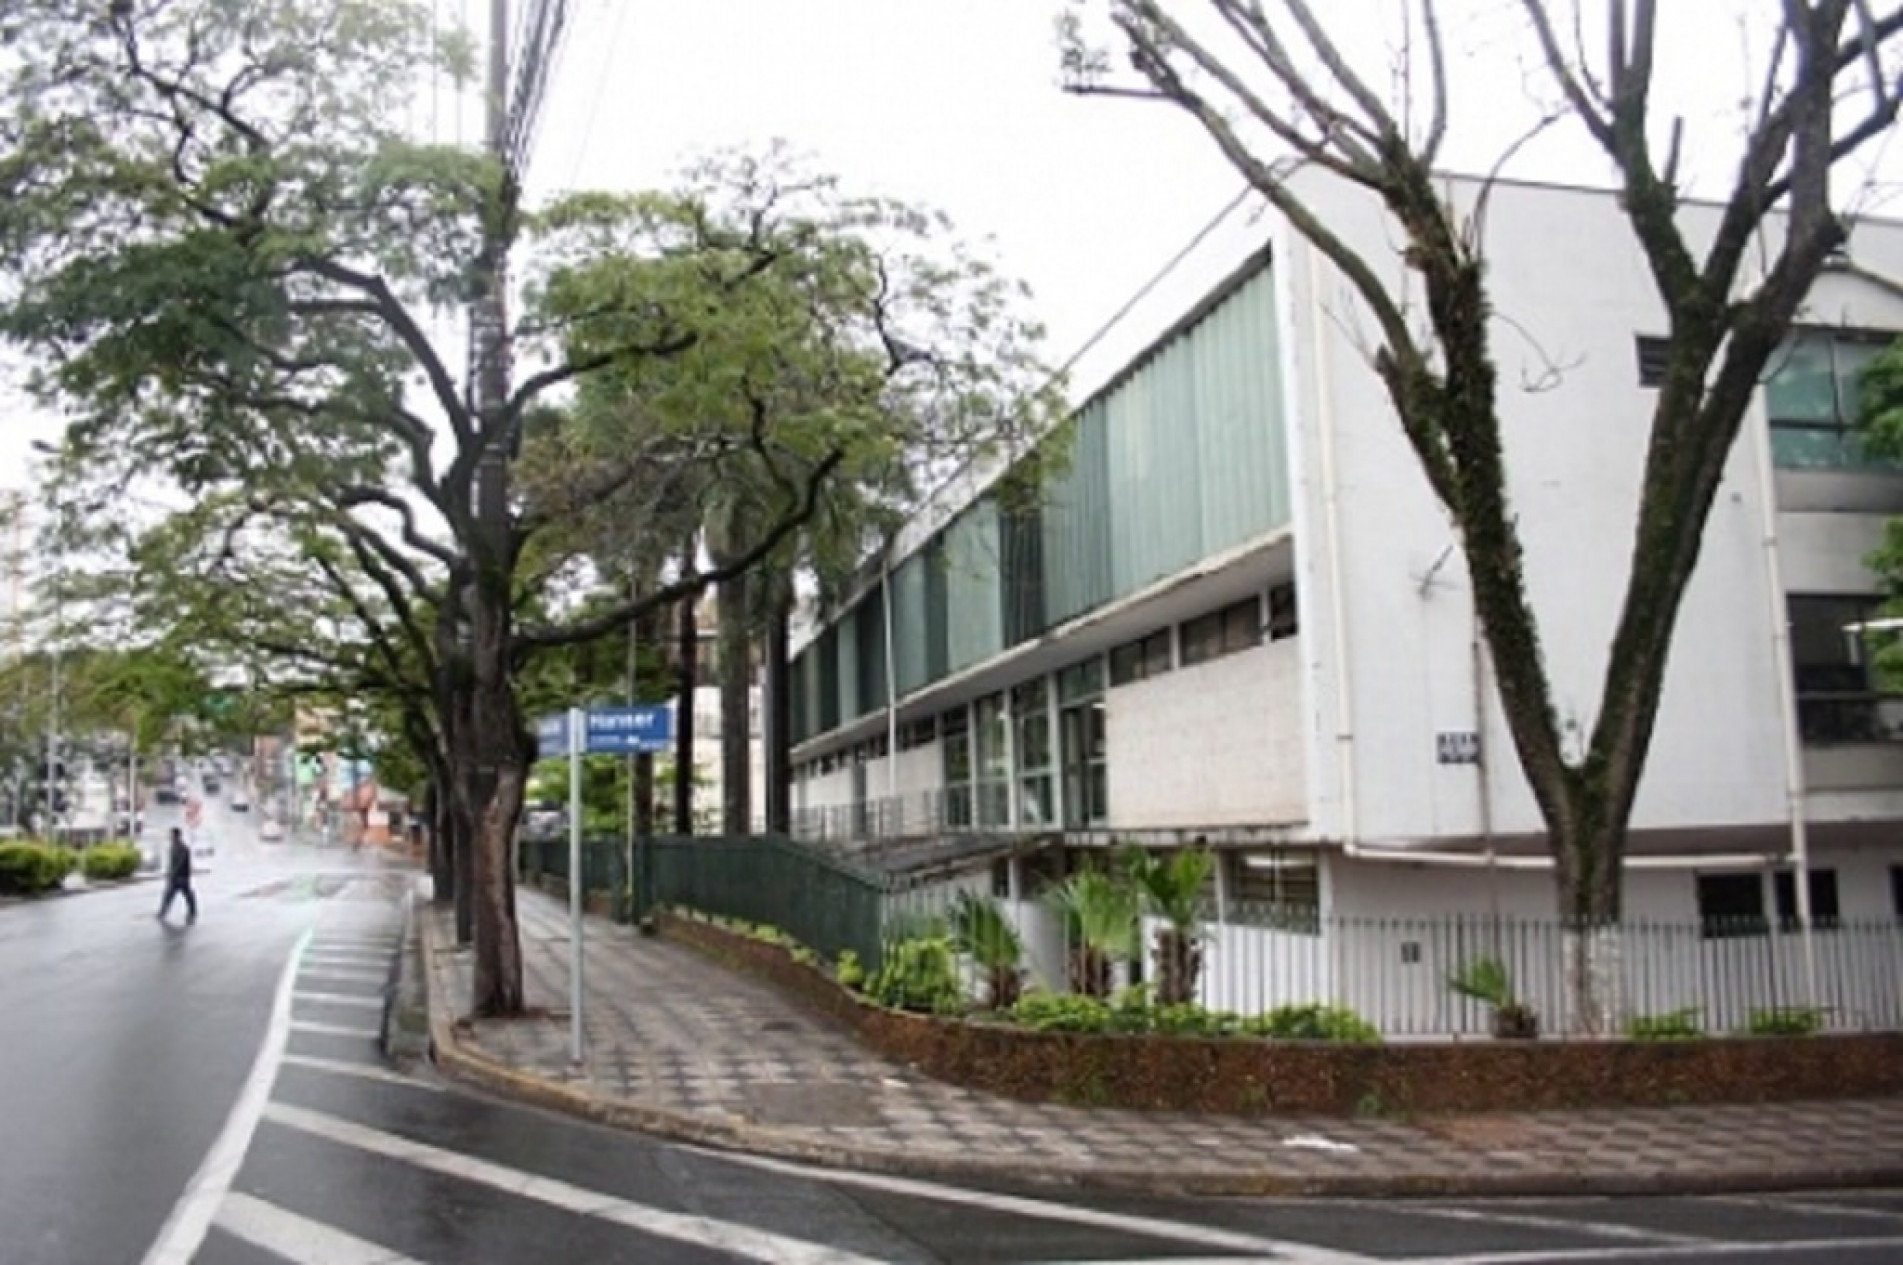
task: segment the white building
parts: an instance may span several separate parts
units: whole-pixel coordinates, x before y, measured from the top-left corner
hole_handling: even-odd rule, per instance
[[[794,662],[795,810],[804,833],[835,838],[972,835],[1023,855],[1034,838],[1069,851],[1127,838],[1157,846],[1206,840],[1224,850],[1219,901],[1269,900],[1309,938],[1304,967],[1337,977],[1348,968],[1317,929],[1331,919],[1459,914],[1549,917],[1554,904],[1539,815],[1516,762],[1481,651],[1460,551],[1368,362],[1372,325],[1333,268],[1299,236],[1263,219],[1217,283],[1090,395],[1079,411],[1075,445],[1035,499],[972,486],[942,514],[924,517],[850,606],[810,631]],[[1843,261],[1820,279],[1732,454],[1684,605],[1631,833],[1627,916],[1713,928],[1722,917],[1756,921],[1771,937],[1795,908],[1792,855],[1807,852],[1815,927],[1903,918],[1903,702],[1881,697],[1864,664],[1855,627],[1880,600],[1864,559],[1903,504],[1903,471],[1862,458],[1850,433],[1855,369],[1903,327],[1903,223],[1862,222]],[[1603,192],[1503,183],[1494,190],[1485,226],[1506,455],[1530,588],[1562,721],[1589,729],[1621,600],[1652,401],[1647,375],[1664,322],[1646,267],[1611,196]],[[1396,278],[1404,275],[1376,208],[1359,192],[1314,180],[1308,191],[1324,220]],[[1433,945],[1401,933],[1379,952],[1444,974]],[[1224,960],[1248,955],[1216,933],[1206,991],[1221,996]],[[1000,871],[999,890],[1026,895],[1036,886],[1021,860]],[[1903,995],[1892,937],[1880,988]],[[1472,182],[1449,181],[1450,195],[1471,200]]]

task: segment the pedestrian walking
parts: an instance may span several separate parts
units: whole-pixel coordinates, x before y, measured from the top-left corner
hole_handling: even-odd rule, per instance
[[[165,919],[174,898],[182,894],[186,904],[188,925],[196,922],[197,906],[191,880],[193,858],[182,829],[174,825],[171,832],[166,884],[163,899],[157,916],[161,920]]]

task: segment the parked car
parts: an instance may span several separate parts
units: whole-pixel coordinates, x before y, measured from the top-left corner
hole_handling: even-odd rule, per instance
[[[259,838],[263,841],[269,842],[282,840],[285,834],[283,824],[274,819],[266,818],[259,827]]]
[[[221,783],[215,775],[207,774],[203,780],[204,793],[208,796],[217,795],[221,788]]]
[[[232,811],[247,812],[250,807],[248,795],[243,786],[236,787],[227,799],[228,806]]]

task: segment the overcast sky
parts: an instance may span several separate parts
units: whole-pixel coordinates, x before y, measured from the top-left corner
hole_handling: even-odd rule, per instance
[[[531,196],[574,187],[625,189],[664,187],[683,165],[712,150],[784,139],[854,191],[896,196],[944,210],[968,241],[990,241],[996,262],[1034,290],[1033,312],[1050,330],[1047,359],[1062,363],[1237,196],[1242,183],[1188,117],[1160,104],[1072,97],[1059,91],[1053,22],[1058,0],[573,0],[573,22],[554,75],[530,176]],[[1456,170],[1484,171],[1533,115],[1519,0],[1449,0],[1451,74],[1458,91],[1445,163]],[[1749,40],[1727,16],[1743,4],[1765,12],[1766,0],[1675,0],[1667,6],[1668,50],[1664,103],[1694,116],[1691,175],[1707,182],[1727,178],[1736,151],[1724,143],[1749,84],[1741,68]],[[1321,8],[1338,39],[1377,75],[1392,58],[1397,0],[1347,0]],[[1569,121],[1520,154],[1510,171],[1524,178],[1603,184],[1605,164]],[[1186,265],[1097,356],[1113,360],[1190,301],[1206,279]],[[477,104],[445,92],[418,98],[412,130],[444,140],[478,141]],[[29,437],[52,435],[56,424],[13,407],[0,434],[0,472],[20,477]],[[488,0],[431,0],[440,16],[484,31]],[[1253,231],[1240,213],[1221,230],[1232,237]]]

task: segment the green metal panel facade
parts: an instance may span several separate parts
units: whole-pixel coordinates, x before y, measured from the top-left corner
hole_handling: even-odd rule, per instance
[[[954,672],[991,657],[1004,648],[999,513],[995,502],[986,497],[969,507],[947,528],[944,554],[946,597],[948,670]]]
[[[932,678],[928,669],[928,645],[926,611],[927,585],[926,581],[927,555],[922,552],[907,559],[893,570],[891,578],[894,599],[893,628],[895,647],[895,663],[900,695],[924,687]]]
[[[1289,463],[1282,411],[1274,280],[1266,265],[1244,279],[1199,319],[1157,348],[1075,416],[1068,451],[1053,461],[1037,505],[1006,515],[991,495],[978,499],[893,573],[895,657],[901,697],[1209,557],[1286,525],[1290,520]],[[882,600],[875,585],[856,610],[844,613],[802,656],[835,656],[831,673],[821,667],[814,709],[819,733],[883,705],[883,669],[854,671],[857,658],[884,650],[862,606]]]

